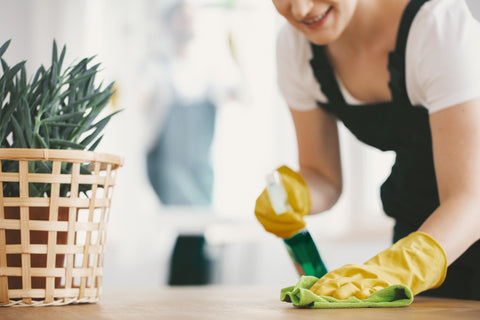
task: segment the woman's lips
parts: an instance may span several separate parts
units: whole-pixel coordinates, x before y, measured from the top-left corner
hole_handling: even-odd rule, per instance
[[[318,16],[310,18],[302,19],[304,20],[300,21],[303,25],[310,29],[314,29],[319,27],[323,25],[326,21],[333,7],[331,5],[324,13]]]

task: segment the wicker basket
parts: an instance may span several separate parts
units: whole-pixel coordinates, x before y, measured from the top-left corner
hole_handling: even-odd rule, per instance
[[[101,285],[106,231],[112,194],[117,170],[122,164],[122,159],[116,156],[85,151],[38,149],[0,149],[0,183],[4,192],[0,192],[0,306],[38,306],[96,302],[101,292]],[[29,172],[29,166],[44,163],[50,168],[52,172],[40,173]],[[29,188],[33,189],[37,184],[48,188],[47,196],[31,196]],[[4,191],[10,186],[15,187],[18,192],[12,196]],[[1,171],[7,163],[19,170]]]

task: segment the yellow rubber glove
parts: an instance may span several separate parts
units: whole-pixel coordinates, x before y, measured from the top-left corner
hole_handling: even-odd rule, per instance
[[[363,264],[349,264],[328,273],[314,284],[310,289],[314,293],[320,296],[330,296],[342,300],[354,296],[360,299],[365,299],[373,293],[394,284],[403,284],[410,288],[414,295],[426,290],[440,286],[445,279],[447,268],[447,261],[445,252],[438,242],[428,234],[421,232],[413,232],[405,238],[401,239],[392,246],[372,258]]]
[[[307,184],[301,175],[285,165],[277,169],[280,175],[284,187],[288,197],[288,201],[292,210],[287,211],[279,215],[276,214],[272,206],[266,189],[265,188],[256,201],[255,210],[255,214],[259,222],[262,224],[266,231],[270,232],[281,238],[289,238],[305,227],[304,216],[310,213],[311,205],[310,195]]]

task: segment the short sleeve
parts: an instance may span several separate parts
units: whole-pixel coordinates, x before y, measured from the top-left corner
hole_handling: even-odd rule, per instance
[[[431,113],[480,97],[480,25],[472,16],[468,8],[463,0],[435,0],[425,5],[417,15],[411,27],[407,46],[406,61],[407,69],[406,73],[408,94],[413,104],[425,106]]]
[[[318,108],[317,101],[327,101],[321,90],[319,85],[314,76],[310,63],[312,56],[310,45],[307,39],[300,33],[287,24],[280,31],[277,38],[277,80],[280,91],[289,106],[295,110],[306,111]]]

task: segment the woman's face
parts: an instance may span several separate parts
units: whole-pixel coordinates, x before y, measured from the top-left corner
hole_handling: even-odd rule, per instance
[[[170,28],[171,35],[172,35],[177,43],[186,43],[190,41],[194,36],[194,15],[193,10],[187,3],[180,2],[180,4],[174,8],[171,14],[168,18],[168,25]]]
[[[278,12],[294,27],[301,32],[312,42],[319,45],[324,45],[332,42],[339,38],[349,23],[355,10],[358,0],[272,0]]]

